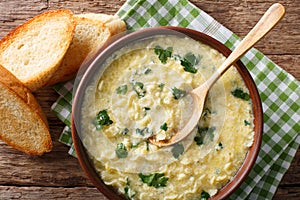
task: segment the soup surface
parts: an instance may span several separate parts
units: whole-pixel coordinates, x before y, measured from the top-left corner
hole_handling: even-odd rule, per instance
[[[107,185],[112,185],[121,193],[130,199],[198,199],[212,196],[233,177],[243,162],[249,148],[253,142],[253,115],[251,102],[248,91],[241,77],[235,68],[231,67],[216,83],[210,91],[205,106],[203,114],[195,130],[185,139],[181,142],[169,147],[158,147],[148,142],[149,137],[155,135],[157,140],[168,139],[184,126],[190,116],[193,102],[188,92],[206,81],[225,59],[222,54],[208,46],[188,38],[173,36],[158,36],[151,39],[144,40],[123,48],[110,57],[105,64],[94,77],[84,95],[84,102],[82,107],[81,132],[81,138],[100,176]]]

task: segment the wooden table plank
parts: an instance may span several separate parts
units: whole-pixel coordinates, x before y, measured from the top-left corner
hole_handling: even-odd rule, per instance
[[[16,198],[25,199],[98,199],[102,200],[106,199],[103,195],[96,190],[82,171],[76,159],[68,155],[68,147],[58,142],[59,136],[64,126],[62,122],[49,110],[51,106],[58,96],[54,90],[50,88],[44,88],[34,93],[46,114],[49,122],[51,134],[54,144],[53,151],[41,157],[34,157],[25,155],[11,148],[4,143],[0,141],[0,199],[12,199]],[[113,14],[122,6],[125,1],[91,0],[72,0],[68,1],[60,0],[36,0],[30,1],[8,0],[0,0],[0,38],[6,34],[13,28],[28,19],[42,12],[53,9],[66,8],[73,10],[74,13],[93,12]],[[264,39],[255,47],[261,51],[284,69],[300,80],[300,13],[299,0],[282,1],[286,8],[287,14],[280,24]],[[192,2],[241,37],[246,35],[262,14],[273,2],[272,0],[255,1],[257,0],[237,1],[233,0],[213,1],[192,0]],[[300,151],[299,149],[292,163],[290,168],[281,182],[274,199],[297,199],[300,195]]]
[[[74,187],[70,188],[56,187],[24,187],[4,186],[0,186],[0,199],[31,199],[29,200],[36,199],[46,199],[44,200],[59,199],[72,200],[77,199],[100,200],[107,200],[107,198],[102,195],[96,188],[84,187]]]
[[[270,0],[258,1],[254,0],[240,1],[232,1],[228,0],[222,1],[192,1],[193,3],[205,11],[219,22],[228,28],[240,37],[244,37],[256,23],[267,9],[270,6],[275,2]],[[298,27],[300,26],[300,8],[296,4],[300,1],[290,0],[280,2],[285,6],[286,14],[282,20],[267,36],[258,43],[255,47],[267,55],[272,54],[281,55],[285,54],[298,55],[300,54],[300,32]]]

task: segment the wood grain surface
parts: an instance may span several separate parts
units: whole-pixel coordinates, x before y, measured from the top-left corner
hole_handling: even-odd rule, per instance
[[[29,156],[15,150],[0,141],[0,199],[98,199],[102,200],[106,199],[101,193],[97,191],[82,171],[77,160],[68,154],[68,147],[58,142],[59,135],[65,125],[51,112],[50,108],[58,96],[52,88],[48,87],[40,90],[34,93],[47,116],[54,145],[53,151],[40,157]],[[110,14],[114,14],[123,4],[124,0],[117,1],[99,0],[72,0],[68,1],[60,0],[0,0],[0,38],[7,34],[10,30],[32,17],[47,10],[62,8],[66,8],[70,9],[75,13],[93,12]],[[300,67],[299,63],[300,53],[300,0],[288,0],[284,1],[278,1],[286,7],[286,15],[280,24],[267,36],[255,46],[258,49],[287,71],[300,80]],[[218,0],[212,1],[192,0],[191,2],[206,12],[242,38],[255,24],[266,10],[273,2],[272,0],[265,0],[261,1],[253,0],[243,0],[239,1],[233,0]],[[288,171],[283,178],[273,199],[290,199],[295,200],[300,198],[300,151],[298,150],[295,157]]]

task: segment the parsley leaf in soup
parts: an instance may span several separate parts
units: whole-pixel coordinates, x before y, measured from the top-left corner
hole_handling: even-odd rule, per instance
[[[100,110],[98,114],[97,114],[94,122],[97,130],[100,130],[104,127],[102,126],[107,126],[113,123],[112,119],[111,121],[109,116],[109,114],[108,116],[107,110],[101,110],[101,112]]]
[[[205,107],[203,111],[202,116],[204,120],[206,119],[208,115],[212,113],[210,109],[206,107]]]
[[[128,89],[127,86],[128,85],[121,85],[123,86],[119,86],[116,90],[116,93],[119,94],[125,95],[126,94]]]
[[[144,107],[142,108],[143,114],[145,117],[147,115],[147,111],[151,110],[151,108],[149,107]]]
[[[168,128],[167,123],[165,123],[161,125],[160,128],[162,130],[167,131]]]
[[[172,92],[174,99],[178,100],[179,99],[184,97],[185,95],[186,97],[186,91],[184,90],[179,89],[175,87],[173,87],[172,90]]]
[[[126,179],[126,187],[124,188],[125,196],[128,198],[133,200],[135,195],[136,195],[135,191],[133,191],[130,187],[130,182],[128,176]]]
[[[180,155],[184,152],[184,148],[182,144],[175,144],[171,151],[174,158],[178,159]]]
[[[167,182],[169,178],[164,176],[164,173],[155,173],[147,175],[145,175],[141,173],[140,172],[139,176],[142,182],[148,184],[146,185],[151,186],[157,188],[162,187],[166,187]]]
[[[214,136],[214,132],[216,128],[214,127],[198,127],[197,135],[194,138],[194,140],[198,146],[202,146],[200,145],[204,144],[204,140],[206,141],[208,141],[204,139],[207,138],[211,141],[213,141]]]
[[[186,72],[195,73],[197,72],[197,69],[195,67],[199,62],[200,58],[199,57],[197,58],[194,54],[190,53],[186,54],[184,58],[180,60],[181,64],[184,68],[184,69]]]
[[[149,74],[152,70],[150,68],[146,68],[144,72],[144,74]]]
[[[152,109],[148,107],[143,107],[143,110],[146,111],[147,111]]]
[[[147,141],[145,141],[146,145],[146,151],[150,151],[149,144],[149,142]]]
[[[132,82],[133,88],[134,92],[135,91],[139,98],[144,97],[146,93],[146,90],[144,88],[144,84],[141,82],[134,82],[133,84]]]
[[[125,196],[130,199],[134,199],[135,194],[136,195],[134,191],[133,193],[129,186],[127,186],[124,188]]]
[[[129,131],[129,129],[128,128],[124,128],[122,132],[120,133],[123,135],[127,135]]]
[[[160,91],[163,91],[165,84],[164,83],[160,83],[158,86],[160,89]]]
[[[154,133],[147,127],[146,127],[142,129],[138,128],[136,130],[136,134],[143,136],[147,135],[148,136],[152,135]]]
[[[136,134],[143,136],[144,136],[144,129],[137,128],[136,130]]]
[[[159,60],[164,64],[166,63],[167,59],[171,57],[172,56],[173,48],[171,47],[166,48],[168,49],[163,49],[162,47],[158,46],[157,45],[154,49],[155,54],[158,55]]]
[[[244,125],[246,126],[250,126],[251,124],[249,121],[245,120],[244,121]]]
[[[210,194],[204,191],[202,191],[201,194],[201,200],[206,200],[210,198]]]
[[[126,158],[128,154],[127,150],[124,144],[122,143],[118,143],[116,148],[115,151],[118,158]]]
[[[194,140],[198,146],[202,145],[204,143],[203,140],[204,138],[200,136],[196,136],[195,135]]]
[[[143,107],[142,110],[144,113],[144,115],[146,115],[148,110],[149,111],[152,109],[149,107]]]
[[[224,148],[223,144],[221,143],[223,142],[219,142],[217,146],[215,148],[216,151],[218,151]]]
[[[193,53],[189,52],[191,53],[187,53],[184,58],[184,60],[185,60],[192,64],[193,66],[199,64],[200,59],[199,55],[197,58]]]
[[[131,189],[129,184],[126,184],[126,187],[124,188],[125,196],[128,198],[133,200],[135,195],[137,194]]]
[[[231,92],[231,93],[234,97],[239,98],[246,101],[250,100],[250,95],[242,90],[241,88],[238,88],[232,91]]]

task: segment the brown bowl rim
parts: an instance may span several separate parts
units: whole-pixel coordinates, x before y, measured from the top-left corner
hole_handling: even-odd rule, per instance
[[[243,63],[239,59],[234,65],[237,69],[242,77],[249,91],[251,97],[254,119],[254,141],[248,152],[242,165],[237,172],[234,177],[219,190],[218,190],[217,194],[210,198],[210,200],[224,199],[233,193],[244,181],[250,172],[257,158],[261,146],[263,130],[263,114],[261,100],[256,86],[249,72]],[[126,199],[124,195],[118,193],[116,189],[104,183],[97,172],[94,168],[92,162],[87,153],[78,135],[74,121],[74,107],[76,106],[72,106],[71,122],[72,138],[78,160],[83,170],[91,181],[100,192],[110,199],[117,200]],[[158,32],[164,30],[164,29],[178,31],[194,39],[202,42],[217,50],[226,57],[231,53],[231,50],[221,43],[207,34],[190,29],[181,27],[169,26],[164,26],[162,27],[157,27],[147,28],[136,31],[117,39],[118,42],[127,38],[128,37],[135,37],[146,32]],[[73,105],[77,98],[75,94],[73,101]],[[109,45],[105,45],[104,49],[110,46]],[[100,53],[104,48],[97,52]]]

